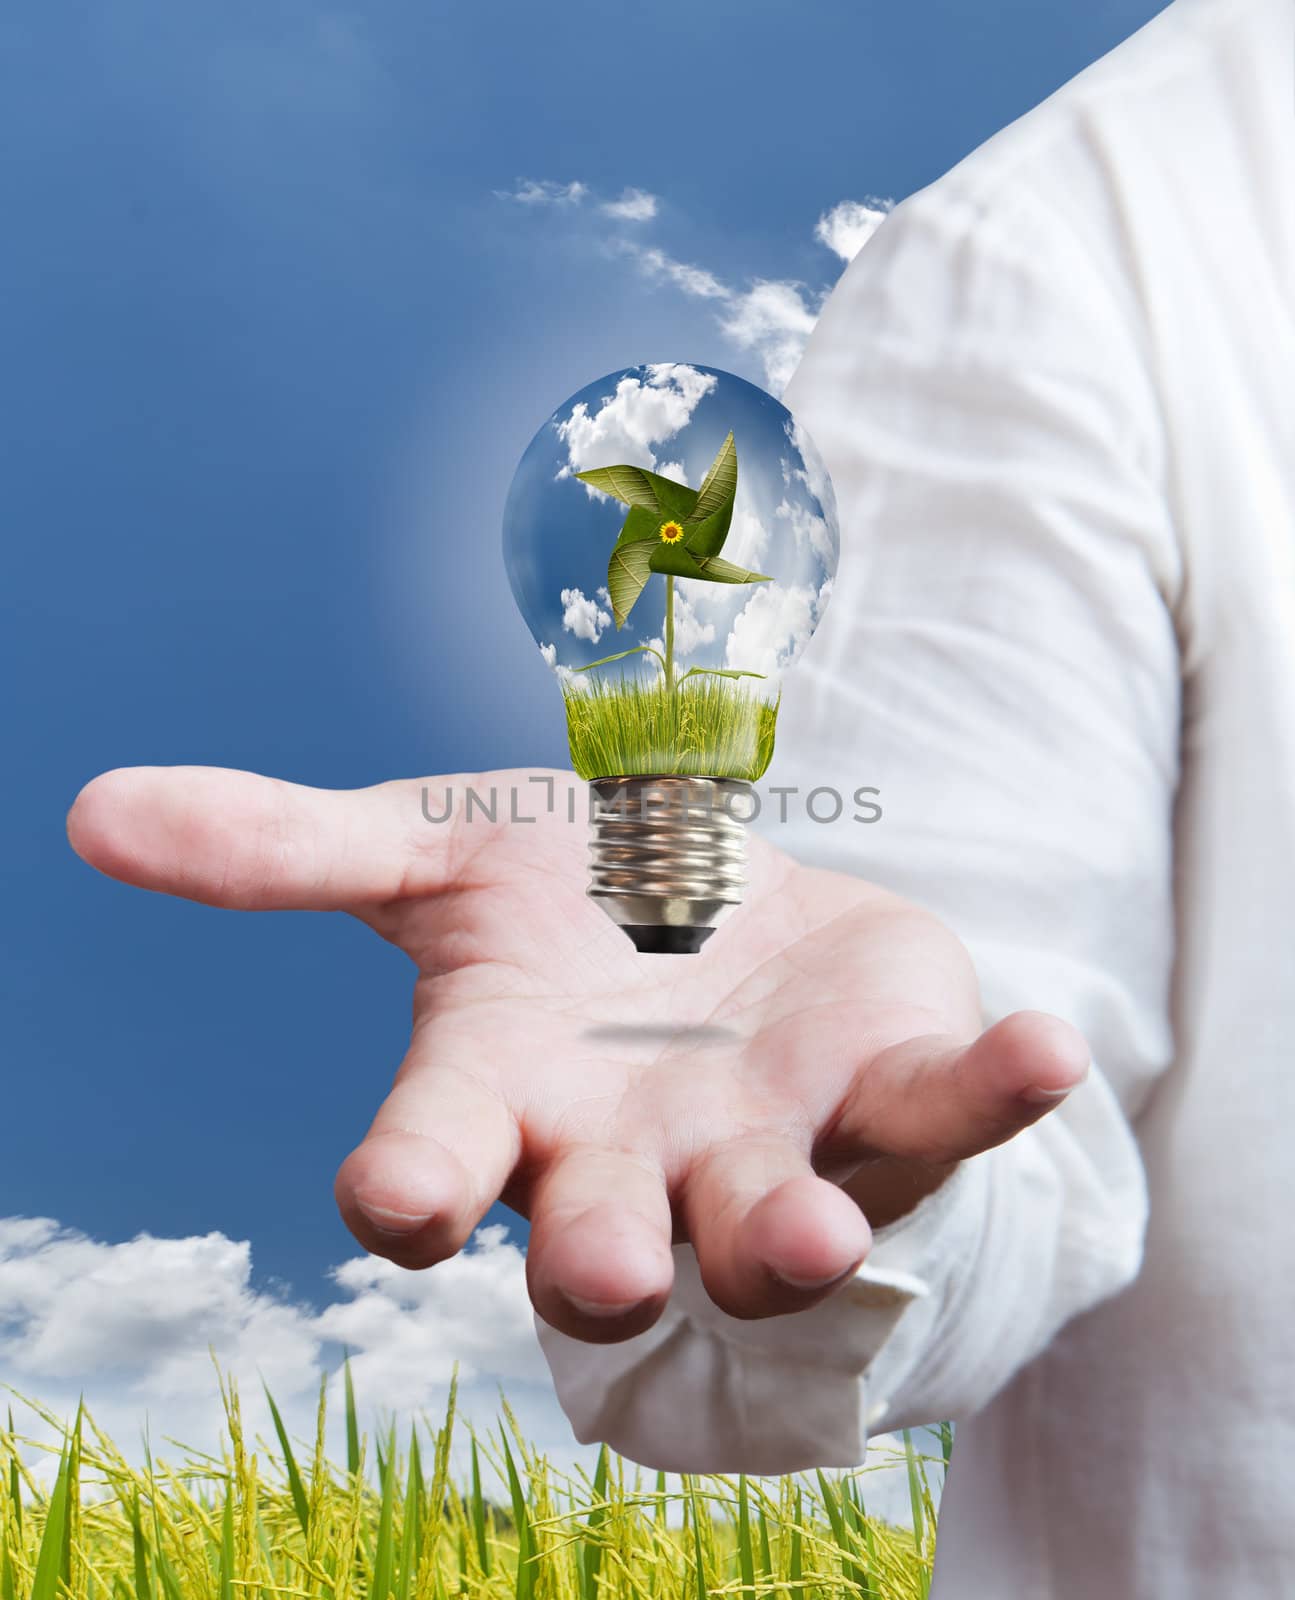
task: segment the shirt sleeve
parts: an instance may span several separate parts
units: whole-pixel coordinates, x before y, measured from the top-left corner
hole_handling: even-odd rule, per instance
[[[951,176],[895,209],[831,295],[787,394],[812,477],[824,464],[835,487],[842,533],[841,569],[826,621],[784,688],[774,782],[787,788],[785,822],[767,806],[761,827],[799,859],[868,877],[936,911],[967,943],[978,971],[986,1021],[1026,1006],[1071,1019],[1089,1038],[1095,1067],[1064,1105],[1006,1144],[961,1164],[937,1192],[878,1234],[859,1276],[811,1311],[758,1323],[728,1318],[707,1299],[688,1249],[677,1250],[678,1284],[660,1324],[627,1344],[594,1348],[539,1328],[561,1400],[581,1440],[603,1439],[645,1465],[682,1470],[787,1471],[862,1461],[869,1430],[960,1417],[980,1408],[1073,1317],[1129,1284],[1140,1265],[1148,1199],[1132,1120],[1171,1058],[1167,991],[1172,957],[1172,807],[1178,760],[1180,668],[1174,619],[1182,573],[1170,515],[1153,354],[1113,225],[1080,233],[1028,179],[979,189]]]

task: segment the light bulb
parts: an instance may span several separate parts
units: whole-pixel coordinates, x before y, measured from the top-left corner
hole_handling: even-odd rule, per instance
[[[782,673],[797,660],[823,614],[835,574],[839,543],[832,489],[815,447],[787,409],[767,392],[729,373],[698,365],[659,362],[611,373],[573,394],[540,426],[517,467],[504,512],[504,554],[514,597],[564,698],[572,765],[591,784],[592,878],[588,892],[644,953],[695,953],[741,898],[745,870],[744,829],[758,802],[752,787],[772,758]]]

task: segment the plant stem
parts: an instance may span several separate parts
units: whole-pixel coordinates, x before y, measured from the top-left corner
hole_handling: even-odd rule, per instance
[[[665,654],[665,681],[667,693],[674,694],[674,588],[675,580],[673,575],[667,575],[664,632]]]

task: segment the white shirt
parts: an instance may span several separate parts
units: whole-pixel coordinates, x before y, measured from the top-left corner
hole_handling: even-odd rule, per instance
[[[1091,1041],[1095,1070],[1062,1108],[1007,1144],[963,1164],[943,1188],[878,1236],[859,1277],[814,1311],[760,1323],[730,1320],[704,1296],[689,1251],[678,1251],[679,1285],[659,1325],[625,1344],[593,1348],[540,1329],[562,1402],[582,1440],[602,1439],[649,1466],[770,1472],[861,1461],[867,1431],[951,1417],[960,1423],[940,1523],[934,1592],[941,1600],[1295,1594],[1295,1154],[1295,11],[1290,0],[1178,0],[1132,38],[891,214],[834,290],[785,399],[821,449],[836,488],[844,541],[829,617],[784,691],[774,774],[779,783],[879,786],[885,817],[873,827],[796,823],[770,832],[796,855],[885,883],[938,911],[971,948],[989,1017],[1030,1006],[1070,1018]]]

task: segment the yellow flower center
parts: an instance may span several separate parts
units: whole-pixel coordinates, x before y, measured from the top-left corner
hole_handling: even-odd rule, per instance
[[[672,544],[679,541],[683,536],[683,528],[678,522],[671,520],[663,524],[660,529],[660,537],[663,542]]]

